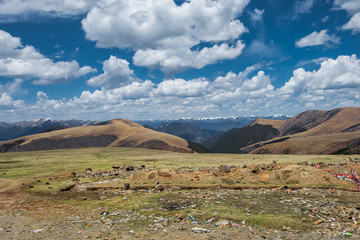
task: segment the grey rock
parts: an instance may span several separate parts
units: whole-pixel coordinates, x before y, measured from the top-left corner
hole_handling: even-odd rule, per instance
[[[192,228],[192,232],[197,233],[210,233],[211,231],[212,230],[201,228]]]

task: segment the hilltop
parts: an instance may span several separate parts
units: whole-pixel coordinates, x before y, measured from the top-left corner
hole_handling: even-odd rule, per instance
[[[117,119],[103,122],[91,126],[85,126],[69,128],[48,132],[31,135],[4,142],[0,142],[0,152],[11,152],[30,151],[47,150],[90,147],[129,147],[155,149],[179,152],[193,152],[193,148],[197,148],[196,144],[189,143],[187,140],[171,135],[159,132],[146,128],[139,124],[125,119]],[[201,147],[196,149],[201,152]]]

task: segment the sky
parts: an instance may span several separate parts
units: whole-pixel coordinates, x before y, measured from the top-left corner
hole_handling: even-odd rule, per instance
[[[310,109],[328,110],[339,107],[360,107],[360,0],[122,0],[0,0],[0,121],[11,122],[49,117],[58,120],[74,119],[91,120],[107,120],[117,118],[127,118],[132,120],[192,118],[284,114],[291,116]]]

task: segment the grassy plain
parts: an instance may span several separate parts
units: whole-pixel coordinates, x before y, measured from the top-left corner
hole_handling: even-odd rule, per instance
[[[332,155],[250,155],[228,154],[196,154],[179,153],[156,150],[133,148],[85,148],[83,149],[73,149],[48,151],[26,152],[0,154],[0,178],[13,179],[30,179],[36,177],[43,177],[52,176],[66,172],[70,170],[75,172],[82,171],[86,168],[99,169],[111,169],[112,164],[119,165],[144,165],[149,168],[158,169],[192,168],[211,167],[217,167],[222,164],[232,165],[271,163],[275,159],[278,163],[315,162],[334,163],[343,161],[352,156]]]

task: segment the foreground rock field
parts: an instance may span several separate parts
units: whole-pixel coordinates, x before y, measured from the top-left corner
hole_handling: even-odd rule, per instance
[[[113,165],[104,170],[85,169],[79,173],[71,172],[23,184],[19,187],[5,188],[0,194],[0,239],[346,239],[360,239],[360,199],[359,186],[355,175],[359,171],[360,163],[356,160],[350,159],[338,164],[331,164],[303,162],[290,164],[273,162],[269,164],[257,164],[233,166],[222,165],[217,168],[150,169],[145,166]],[[7,184],[3,179],[2,184]]]

